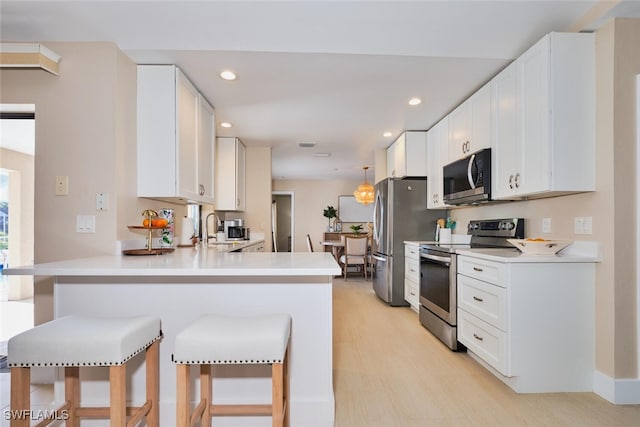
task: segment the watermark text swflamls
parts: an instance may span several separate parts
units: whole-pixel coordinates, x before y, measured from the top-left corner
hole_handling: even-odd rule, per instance
[[[39,410],[4,410],[4,420],[48,420],[52,421],[65,420],[69,420],[69,414],[68,410],[59,410],[43,409]]]

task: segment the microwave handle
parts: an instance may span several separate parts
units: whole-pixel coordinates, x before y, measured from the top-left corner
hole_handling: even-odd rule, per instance
[[[471,189],[475,189],[476,188],[475,181],[472,176],[472,169],[475,159],[475,154],[473,154],[469,159],[469,161],[467,167],[467,176],[469,184]]]

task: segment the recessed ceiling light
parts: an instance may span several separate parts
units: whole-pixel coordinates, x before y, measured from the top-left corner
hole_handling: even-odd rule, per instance
[[[232,81],[236,79],[237,78],[235,73],[233,71],[229,70],[225,70],[220,73],[220,77],[224,79],[225,80]]]
[[[408,103],[410,104],[408,105],[414,106],[418,105],[422,102],[420,98],[414,97],[415,98],[411,98]]]
[[[231,128],[232,126],[232,124],[228,122],[221,122],[220,125],[221,127],[226,128]]]
[[[390,132],[384,132],[383,135],[383,137],[391,137],[392,135],[392,133]]]
[[[314,148],[316,145],[316,143],[314,142],[299,142],[298,145],[301,148]]]
[[[318,157],[330,157],[331,155],[331,153],[315,153],[315,156]]]

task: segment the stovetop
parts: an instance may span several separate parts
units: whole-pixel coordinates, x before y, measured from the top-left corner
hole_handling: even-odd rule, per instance
[[[524,219],[520,218],[511,218],[509,219],[477,220],[470,221],[467,228],[467,234],[471,236],[470,243],[425,243],[420,245],[421,250],[430,250],[449,253],[455,253],[457,249],[489,248],[516,249],[506,240],[512,238],[524,239]]]

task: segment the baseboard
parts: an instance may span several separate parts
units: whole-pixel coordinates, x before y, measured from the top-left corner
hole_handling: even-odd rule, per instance
[[[617,404],[640,404],[640,378],[636,379],[614,379],[598,371],[595,371],[594,376],[594,393],[595,393],[612,403]]]

